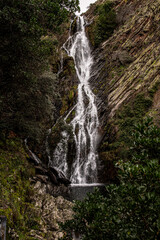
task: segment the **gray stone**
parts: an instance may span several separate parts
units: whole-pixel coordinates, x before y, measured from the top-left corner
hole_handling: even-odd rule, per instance
[[[73,204],[72,202],[66,200],[61,196],[60,196],[56,198],[46,193],[46,185],[40,182],[37,182],[34,186],[35,193],[33,198],[33,202],[37,210],[37,215],[41,217],[40,226],[41,227],[37,230],[31,230],[30,234],[29,235],[34,238],[40,240],[51,240],[56,239],[58,240],[58,238],[63,236],[63,233],[60,231],[58,222],[63,222],[72,218],[73,212],[72,210]]]
[[[112,60],[115,61],[119,61],[122,65],[126,65],[125,64],[133,62],[133,59],[126,50],[122,50],[121,52],[120,50],[118,51],[113,52],[112,56]]]

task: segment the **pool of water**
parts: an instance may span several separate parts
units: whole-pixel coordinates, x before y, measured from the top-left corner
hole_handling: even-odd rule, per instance
[[[105,184],[97,183],[94,183],[90,184],[72,184],[69,186],[70,194],[70,200],[83,200],[87,195],[87,193],[91,193],[94,192],[95,188],[98,188],[102,194],[105,194],[106,188],[105,189]]]

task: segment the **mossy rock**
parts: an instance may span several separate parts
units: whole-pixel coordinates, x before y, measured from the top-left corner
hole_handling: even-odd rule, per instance
[[[53,165],[54,163],[54,152],[57,146],[61,141],[61,140],[66,137],[66,133],[68,138],[67,145],[67,161],[69,165],[69,169],[71,167],[73,160],[75,157],[76,151],[74,135],[72,129],[72,127],[64,122],[65,121],[61,120],[52,128],[51,134],[49,135],[48,140],[50,151],[51,159],[53,155]],[[64,133],[65,133],[65,137],[64,138]]]

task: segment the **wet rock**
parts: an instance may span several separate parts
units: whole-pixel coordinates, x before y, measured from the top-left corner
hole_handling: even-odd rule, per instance
[[[71,181],[65,178],[58,178],[58,182],[65,185],[65,186],[69,186],[67,185],[71,184]]]
[[[63,172],[54,167],[49,167],[49,171],[48,172],[49,176],[53,176],[54,175],[57,181],[57,183],[60,183],[66,185],[64,186],[69,186],[67,185],[71,184],[70,180],[66,178],[66,177]]]
[[[43,183],[49,184],[50,181],[52,183],[50,184],[57,185],[64,184],[65,186],[69,186],[67,185],[71,184],[70,180],[66,178],[63,172],[55,167],[50,166],[49,168],[44,166],[41,162],[41,160],[39,160],[41,164],[42,165],[37,165],[37,163],[36,161],[35,170],[36,176],[32,178],[32,180],[33,182],[40,181]],[[37,156],[32,152],[32,156],[34,154],[37,159]],[[30,151],[29,148],[28,150]]]
[[[54,167],[50,166],[49,168],[49,172],[52,172],[58,179],[59,175],[59,171]]]
[[[53,172],[49,171],[48,170],[48,174],[52,183],[56,185],[60,184],[59,183],[59,182],[56,176]]]
[[[41,166],[35,166],[36,174],[40,174],[45,175],[47,174],[47,169]]]

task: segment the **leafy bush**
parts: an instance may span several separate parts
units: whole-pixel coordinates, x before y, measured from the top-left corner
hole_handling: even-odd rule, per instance
[[[98,45],[103,41],[110,37],[112,34],[116,26],[116,13],[113,8],[113,3],[111,2],[107,2],[99,7],[99,15],[96,28],[96,32],[95,41],[96,45]]]
[[[113,8],[113,2],[107,1],[107,2],[99,6],[96,11],[96,15],[98,15],[98,16],[95,21],[89,28],[89,36],[92,44],[96,47],[101,43],[109,38],[112,34],[116,26],[116,13],[114,9]]]
[[[19,76],[20,80],[23,80],[19,74],[19,71],[24,71],[29,69],[31,73],[38,67],[37,63],[41,62],[46,52],[46,45],[45,48],[41,40],[41,36],[47,33],[47,30],[51,30],[55,32],[58,30],[60,25],[67,20],[70,13],[76,11],[78,8],[78,0],[69,1],[57,0],[51,1],[53,0],[18,0],[16,1],[12,0],[0,1],[0,15],[1,29],[0,40],[1,58],[2,60],[1,67],[3,84],[13,81],[17,80]]]
[[[118,174],[120,184],[118,185],[111,184],[106,187],[107,193],[106,197],[99,195],[101,194],[97,191],[93,194],[89,194],[85,200],[81,202],[76,202],[74,208],[75,214],[72,220],[66,222],[62,227],[66,234],[63,239],[67,240],[71,239],[72,232],[77,232],[81,235],[83,240],[111,240],[109,239],[120,240],[130,239],[140,240],[144,239],[151,240],[160,238],[160,191],[159,187],[160,173],[160,166],[159,162],[160,156],[160,128],[153,125],[152,119],[148,118],[143,121],[143,122],[136,125],[132,135],[132,144],[129,150],[132,154],[132,158],[127,161],[121,160],[117,162]]]
[[[53,122],[58,110],[56,112],[55,109],[60,109],[59,98],[57,102],[58,91],[53,90],[56,88],[57,90],[56,75],[43,78],[42,73],[49,71],[48,57],[53,54],[56,61],[57,57],[57,43],[58,45],[57,36],[60,29],[60,25],[68,20],[71,13],[72,13],[78,9],[78,0],[15,0],[7,0],[5,1],[0,1],[0,20],[1,24],[0,35],[0,55],[1,59],[0,74],[0,130],[11,130],[26,137],[28,136],[35,140],[42,141],[46,130]]]

